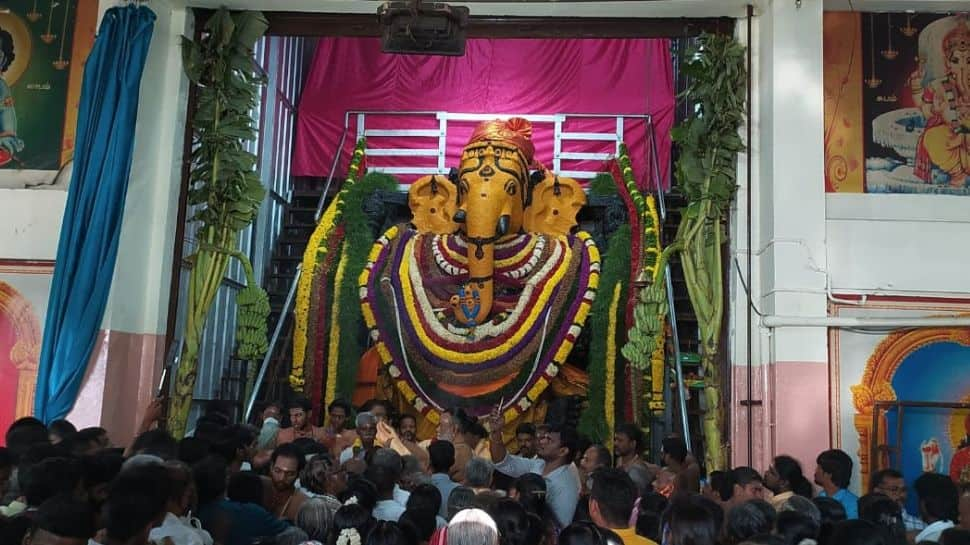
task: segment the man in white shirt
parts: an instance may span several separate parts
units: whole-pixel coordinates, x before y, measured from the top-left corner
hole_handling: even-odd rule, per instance
[[[919,508],[921,517],[927,525],[915,538],[915,543],[926,541],[937,543],[943,531],[954,526],[958,516],[959,494],[956,486],[948,476],[934,473],[925,473],[914,482],[914,487],[919,498]]]
[[[490,448],[492,459],[496,461],[495,469],[514,478],[527,473],[534,473],[540,475],[545,479],[547,487],[547,504],[554,515],[558,526],[563,529],[572,522],[580,493],[580,480],[578,470],[572,462],[578,445],[578,437],[574,429],[560,426],[548,426],[538,437],[538,458],[529,459],[509,454],[502,439],[502,428],[504,420],[497,407],[489,417],[490,429]]]

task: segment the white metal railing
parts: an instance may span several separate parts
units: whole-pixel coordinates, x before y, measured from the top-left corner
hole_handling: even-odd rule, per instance
[[[563,169],[563,161],[607,161],[615,156],[624,137],[625,119],[636,119],[651,123],[651,116],[647,114],[576,114],[568,113],[546,114],[495,114],[463,113],[440,111],[351,111],[345,117],[345,131],[351,130],[349,124],[352,118],[356,126],[356,139],[393,137],[405,139],[415,139],[399,147],[367,147],[368,169],[393,174],[410,175],[447,174],[450,168],[447,163],[447,151],[449,123],[460,122],[479,122],[498,118],[521,117],[527,119],[535,125],[549,125],[553,134],[553,153],[552,170],[563,176],[580,179],[592,179],[602,170],[576,168]],[[419,128],[402,128],[398,129],[372,128],[368,125],[368,117],[407,116],[415,119],[415,125],[426,124],[432,120],[437,122],[437,129]],[[614,119],[609,130],[598,132],[568,131],[564,129],[568,121],[580,119]],[[591,152],[569,151],[571,142],[598,142],[613,142],[613,152]],[[426,164],[415,166],[396,166],[380,164],[380,157],[394,157],[429,158]],[[430,137],[436,140],[436,147],[427,147],[427,141]]]

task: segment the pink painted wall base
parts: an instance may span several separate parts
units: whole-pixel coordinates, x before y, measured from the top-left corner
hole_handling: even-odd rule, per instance
[[[114,330],[101,330],[99,334],[76,404],[67,418],[79,428],[90,426],[100,426],[106,429],[114,444],[129,444],[138,426],[144,410],[155,394],[164,358],[164,335],[130,333]]]

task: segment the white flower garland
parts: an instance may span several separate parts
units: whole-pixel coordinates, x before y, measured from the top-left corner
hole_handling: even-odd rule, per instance
[[[360,535],[356,528],[346,528],[341,530],[336,541],[336,545],[361,545],[362,540]]]

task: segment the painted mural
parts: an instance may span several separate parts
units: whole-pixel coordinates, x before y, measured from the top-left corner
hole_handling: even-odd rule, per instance
[[[48,188],[65,189],[70,177],[57,175],[69,166],[73,153],[84,61],[93,45],[98,3],[94,0],[5,0],[0,8],[0,188]]]
[[[858,478],[854,481],[862,491],[867,487],[869,475],[877,469],[895,466],[911,481],[925,471],[947,474],[957,481],[970,483],[970,411],[956,406],[932,407],[889,407],[876,411],[876,403],[898,401],[917,402],[930,401],[956,405],[970,403],[970,373],[965,372],[970,355],[970,328],[923,328],[899,331],[886,335],[870,335],[843,330],[834,333],[832,360],[834,364],[833,397],[839,400],[839,413],[835,419],[838,444],[858,460]],[[834,313],[840,316],[871,316],[876,317],[965,314],[970,308],[966,303],[910,301],[871,302],[863,306],[837,306]],[[911,512],[916,512],[916,505],[910,505]]]
[[[2,262],[0,266],[0,429],[5,429],[17,418],[33,413],[33,395],[36,381],[44,319],[53,272],[53,262]]]
[[[849,192],[969,195],[970,187],[970,19],[965,15],[836,12],[825,14],[825,115],[826,189],[831,192]]]

